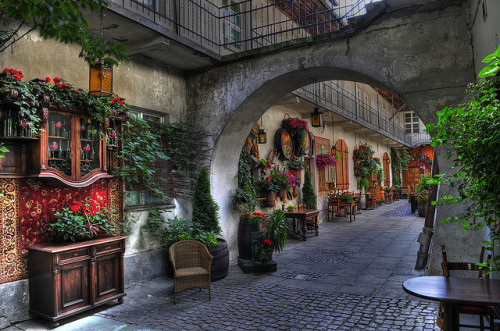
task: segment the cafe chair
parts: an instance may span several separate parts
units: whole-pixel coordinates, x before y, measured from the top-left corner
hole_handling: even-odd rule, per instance
[[[332,216],[332,220],[334,219],[336,215],[340,213],[340,207],[339,205],[340,199],[336,198],[332,199],[329,199],[328,201],[327,220],[328,221],[330,221],[330,215]]]
[[[169,257],[172,264],[174,276],[174,288],[173,292],[174,298],[174,304],[176,304],[176,293],[191,288],[203,288],[208,289],[209,299],[211,301],[211,266],[213,258],[204,244],[200,242],[192,240],[182,240],[170,246],[169,251]]]
[[[466,305],[459,305],[458,310],[459,314],[479,315],[480,325],[460,324],[459,320],[459,327],[473,328],[474,329],[494,331],[494,315],[495,311],[494,307],[490,306]],[[489,275],[483,275],[483,268],[472,262],[448,262],[445,245],[441,245],[442,255],[442,264],[443,276],[450,277],[450,271],[473,271],[477,273],[479,279],[489,279]],[[436,321],[437,326],[442,329],[444,328],[443,307],[440,303],[438,314]],[[485,247],[482,247],[479,259],[479,263],[483,263],[483,260],[485,251]],[[485,320],[489,321],[486,327],[485,325]],[[488,259],[490,259],[492,255],[488,255]]]

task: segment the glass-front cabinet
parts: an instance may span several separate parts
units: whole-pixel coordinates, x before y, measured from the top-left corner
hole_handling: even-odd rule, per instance
[[[68,185],[77,187],[86,186],[100,178],[112,177],[107,173],[105,139],[101,138],[102,128],[92,123],[91,119],[79,113],[71,113],[55,110],[47,110],[47,120],[44,131],[42,128],[40,137],[42,148],[41,155],[42,153],[41,171],[39,177],[56,179]]]
[[[99,179],[113,177],[108,172],[111,152],[106,149],[115,149],[119,146],[107,146],[106,129],[92,122],[90,118],[81,111],[74,109],[63,109],[50,106],[40,109],[41,121],[39,125],[39,130],[33,130],[17,117],[18,109],[11,103],[0,103],[0,143],[9,150],[0,162],[0,178],[38,177],[57,185],[63,184],[75,187],[83,187],[91,184]]]

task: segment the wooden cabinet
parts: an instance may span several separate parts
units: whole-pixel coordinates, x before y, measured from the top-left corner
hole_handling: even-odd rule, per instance
[[[91,184],[101,178],[110,178],[110,160],[112,153],[107,150],[107,139],[103,139],[103,132],[106,128],[93,124],[83,112],[73,108],[63,109],[54,107],[48,104],[40,108],[42,121],[40,125],[39,135],[19,119],[17,106],[13,102],[3,101],[0,105],[0,141],[9,149],[1,163],[0,170],[0,178],[40,177],[55,184],[63,184],[75,187],[83,187]],[[117,147],[117,143],[113,141],[112,148]]]
[[[29,270],[30,312],[54,322],[111,301],[116,300],[123,303],[124,291],[124,282],[123,257],[125,249],[125,241],[126,237],[120,236],[73,243],[67,243],[55,244],[51,243],[37,244],[29,247]]]

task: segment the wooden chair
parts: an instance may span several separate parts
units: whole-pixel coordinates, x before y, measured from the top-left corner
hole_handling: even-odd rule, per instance
[[[460,320],[458,326],[483,330],[489,330],[494,331],[494,318],[495,308],[491,306],[465,305],[459,305],[458,310],[459,314],[479,315],[480,325],[460,324]],[[468,262],[448,262],[445,245],[441,245],[442,255],[442,264],[443,276],[448,277],[450,276],[450,271],[477,271],[478,277],[479,279],[483,279],[483,268],[478,266],[476,263]],[[443,307],[441,303],[440,305],[436,321],[436,325],[442,329],[444,325],[443,312]],[[482,246],[479,261],[479,263],[483,263],[485,248]],[[488,326],[485,326],[485,319],[488,319]],[[485,275],[484,278],[489,280],[489,275]],[[492,255],[488,255],[488,259],[490,259]]]
[[[330,213],[332,216],[332,221],[340,212],[340,207],[339,205],[340,199],[336,198],[328,199],[327,221],[330,221]]]
[[[171,245],[169,249],[169,257],[173,267],[174,277],[174,288],[173,292],[174,296],[174,304],[176,304],[176,293],[191,288],[204,288],[208,289],[209,296],[209,300],[211,300],[211,290],[210,286],[211,276],[211,266],[213,258],[204,244],[200,242],[192,240],[182,240]]]

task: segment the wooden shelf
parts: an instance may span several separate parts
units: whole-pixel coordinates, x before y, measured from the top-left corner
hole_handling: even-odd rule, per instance
[[[46,136],[50,139],[61,139],[66,140],[70,139],[69,137],[55,136]]]
[[[81,138],[80,140],[82,141],[91,142],[96,142],[96,140],[92,139]]]
[[[14,136],[1,136],[0,139],[5,140],[9,140],[26,141],[35,141],[40,139],[40,137],[32,137]]]

